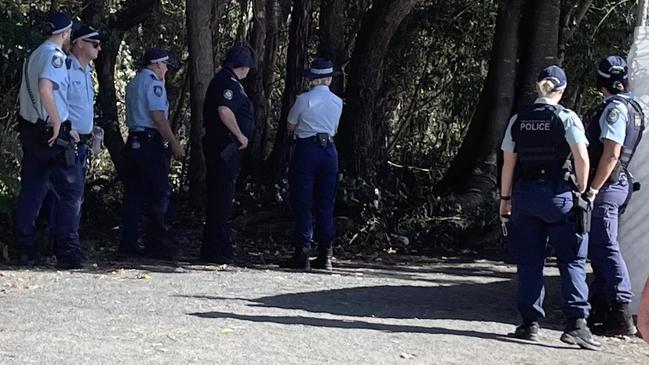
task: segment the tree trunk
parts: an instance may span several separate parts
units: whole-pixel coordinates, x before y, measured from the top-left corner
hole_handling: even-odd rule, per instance
[[[519,41],[518,34],[522,10],[525,0],[503,0],[500,5],[497,18],[495,32],[488,73],[484,84],[479,103],[473,115],[468,131],[458,152],[445,176],[437,185],[435,191],[440,192],[448,190],[460,192],[474,191],[478,193],[489,191],[493,191],[496,179],[496,153],[512,109],[515,89],[517,70],[517,58]]]
[[[204,201],[205,185],[205,163],[202,145],[203,123],[203,106],[208,85],[214,74],[214,69],[212,49],[212,34],[210,30],[210,3],[202,0],[186,0],[186,16],[189,59],[191,119],[190,138],[190,154],[188,175],[189,179],[189,191],[190,201],[194,206],[202,207]]]
[[[228,1],[224,0],[211,0],[210,19],[209,24],[212,36],[212,46],[209,48],[212,50],[213,64],[215,68],[211,71],[214,73],[216,69],[221,63],[221,56],[220,54],[222,46],[221,43],[222,40],[220,36],[219,27],[219,23],[222,15],[226,8]]]
[[[320,10],[319,56],[327,58],[333,61],[335,69],[340,70],[346,60],[345,35],[345,13],[347,1],[341,0],[322,0]],[[343,97],[343,77],[337,77],[332,81],[331,90],[339,96]]]
[[[124,175],[121,152],[124,145],[124,141],[120,131],[120,127],[118,118],[117,97],[114,74],[116,61],[120,45],[126,31],[127,31],[144,21],[154,6],[159,5],[159,0],[129,0],[114,14],[104,13],[108,10],[104,1],[84,0],[82,4],[82,18],[85,23],[94,25],[101,29],[110,29],[110,36],[108,40],[102,43],[102,50],[94,62],[98,78],[99,90],[97,97],[97,106],[99,117],[97,124],[104,129],[104,143],[107,148],[119,177]]]
[[[284,174],[288,148],[287,143],[287,133],[286,122],[288,114],[302,85],[302,68],[304,67],[310,35],[313,4],[314,0],[295,0],[292,8],[288,48],[287,53],[285,84],[282,102],[282,110],[278,124],[277,133],[272,153],[269,157],[271,181],[277,181]]]
[[[557,63],[561,6],[561,0],[546,0],[542,2],[535,1],[526,3],[529,11],[525,11],[521,29],[522,34],[530,35],[529,40],[520,44],[527,46],[519,48],[519,56],[521,67],[520,81],[515,104],[516,108],[533,102],[537,95],[535,87],[539,71],[550,65]]]
[[[245,81],[246,87],[249,92],[255,108],[255,126],[256,132],[250,144],[250,150],[246,165],[254,176],[258,176],[261,171],[259,162],[263,160],[263,141],[266,133],[268,106],[266,92],[264,85],[264,78],[267,73],[273,72],[266,67],[265,50],[268,24],[267,9],[267,3],[272,3],[275,1],[254,0],[253,7],[254,11],[253,26],[250,43],[251,48],[255,51],[257,62],[257,70],[251,71]]]
[[[356,41],[356,46],[351,56],[349,85],[346,93],[347,103],[343,110],[343,115],[340,129],[342,146],[343,160],[350,173],[354,176],[361,177],[372,183],[375,179],[378,168],[384,165],[386,154],[386,130],[385,121],[381,120],[377,126],[373,122],[377,98],[383,81],[384,61],[390,41],[404,17],[410,12],[418,0],[407,0],[397,1],[381,0],[374,2],[372,9],[364,16]]]

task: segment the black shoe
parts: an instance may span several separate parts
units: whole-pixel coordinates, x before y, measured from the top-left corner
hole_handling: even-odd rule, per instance
[[[632,315],[629,307],[629,303],[612,302],[610,312],[602,329],[603,334],[607,336],[631,336],[636,334],[637,330],[633,321]]]
[[[301,253],[295,253],[290,259],[283,261],[279,263],[279,267],[282,268],[294,269],[307,271],[310,270],[310,262],[308,254]]]
[[[200,257],[200,261],[206,263],[210,264],[227,265],[234,265],[236,262],[235,258],[218,254],[216,255],[201,255]]]
[[[519,325],[515,330],[513,334],[514,337],[521,339],[534,341],[538,340],[538,336],[540,327],[537,321],[524,321],[523,324]]]
[[[610,311],[610,304],[605,300],[601,298],[597,297],[591,297],[589,301],[591,307],[590,314],[587,320],[588,327],[594,332],[602,326],[606,321]]]
[[[67,253],[58,257],[57,256],[57,261],[56,268],[65,270],[82,269],[87,261],[87,257],[80,251],[76,251],[78,252]]]
[[[582,348],[597,351],[601,349],[601,343],[594,339],[587,325],[586,320],[582,318],[572,319],[568,320],[566,328],[560,338],[561,341],[567,344],[573,345],[577,345]]]
[[[18,261],[18,266],[23,267],[32,267],[38,264],[39,260],[39,259],[38,255],[32,253],[24,252],[20,254]]]
[[[152,259],[168,261],[178,261],[181,255],[181,251],[176,245],[168,244],[158,244],[154,246],[149,246],[145,247],[144,252],[144,257]]]
[[[331,247],[327,249],[320,249],[318,255],[316,259],[310,261],[310,266],[314,269],[327,270],[331,271],[333,269],[332,264],[332,260],[333,252]]]

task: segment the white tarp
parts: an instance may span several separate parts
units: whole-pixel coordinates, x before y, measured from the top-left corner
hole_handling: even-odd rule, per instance
[[[649,275],[649,133],[646,133],[634,156],[629,169],[637,181],[642,184],[641,190],[634,193],[631,201],[625,213],[621,217],[619,229],[619,239],[622,252],[628,267],[635,296],[632,305],[633,313],[637,312],[638,301],[646,279]],[[630,89],[634,92],[646,115],[649,119],[649,27],[644,26],[635,28],[634,43],[628,56],[628,61],[630,77]]]

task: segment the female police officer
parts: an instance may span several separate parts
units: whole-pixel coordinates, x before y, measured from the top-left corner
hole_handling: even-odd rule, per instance
[[[533,104],[525,107],[510,119],[502,145],[504,160],[502,171],[500,215],[505,216],[511,215],[510,242],[517,258],[517,270],[519,282],[518,308],[524,322],[514,332],[515,337],[532,340],[537,340],[539,328],[538,320],[545,315],[542,306],[544,297],[543,272],[547,241],[555,248],[562,281],[563,312],[568,320],[561,341],[595,350],[601,345],[594,340],[586,324],[589,309],[585,270],[587,250],[587,237],[577,233],[575,221],[569,215],[573,205],[573,189],[566,180],[569,155],[573,155],[577,188],[581,193],[585,189],[589,165],[583,124],[575,113],[558,104],[567,85],[566,73],[558,66],[550,66],[540,72],[537,85],[539,97]]]
[[[328,89],[335,74],[331,61],[320,58],[313,61],[310,68],[304,72],[304,76],[309,79],[312,87],[309,91],[298,96],[288,115],[288,132],[294,134],[296,143],[290,166],[290,197],[296,220],[295,245],[294,255],[287,261],[279,264],[282,268],[308,269],[312,266],[319,269],[331,270],[332,246],[335,235],[333,215],[338,169],[338,157],[333,137],[336,133],[342,112],[342,100]],[[308,259],[312,237],[317,241],[319,250],[318,256],[311,264]],[[316,220],[315,235],[313,231],[312,214],[313,206]]]

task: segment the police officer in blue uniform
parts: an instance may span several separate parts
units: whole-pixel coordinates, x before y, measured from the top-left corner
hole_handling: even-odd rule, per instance
[[[79,136],[79,140],[76,144],[76,157],[73,165],[69,169],[70,175],[76,176],[70,183],[75,185],[74,213],[71,224],[75,225],[74,230],[78,230],[81,213],[81,205],[84,199],[84,188],[87,169],[87,162],[88,142],[92,135],[94,120],[94,89],[91,76],[92,70],[90,63],[98,57],[98,53],[101,49],[101,42],[103,38],[96,30],[88,26],[79,26],[72,32],[72,47],[71,54],[68,58],[67,68],[69,77],[68,97],[69,109],[69,116],[72,130]],[[55,237],[58,201],[55,190],[47,196],[51,199],[49,203],[51,207],[49,220],[50,244],[53,249],[56,245]]]
[[[200,255],[202,261],[221,264],[230,264],[236,262],[230,238],[230,219],[236,184],[240,169],[243,151],[248,147],[249,140],[253,138],[255,129],[254,120],[254,108],[240,81],[246,78],[250,70],[256,68],[255,54],[249,47],[235,46],[228,50],[222,67],[212,79],[207,89],[203,110],[205,134],[203,140],[203,148],[206,164],[207,203],[203,242]]]
[[[174,135],[168,118],[169,104],[165,87],[165,76],[169,67],[174,68],[178,65],[176,60],[170,56],[169,51],[158,49],[150,49],[144,53],[142,68],[126,87],[126,125],[130,129],[124,152],[127,169],[125,180],[125,194],[122,237],[117,255],[123,258],[135,257],[140,254],[138,243],[138,227],[145,207],[147,220],[144,253],[149,258],[172,260],[178,259],[179,248],[168,240],[165,218],[171,191],[168,179],[171,155],[180,161],[184,155],[184,150]]]
[[[332,245],[336,235],[333,214],[337,184],[338,166],[338,154],[333,139],[338,128],[343,106],[342,100],[328,89],[332,79],[339,72],[334,72],[333,64],[330,60],[319,58],[313,61],[310,68],[304,71],[304,76],[311,81],[311,90],[298,96],[288,115],[288,131],[294,135],[295,144],[290,165],[290,196],[296,222],[295,241],[295,250],[293,256],[287,261],[280,263],[280,267],[306,270],[312,268],[332,270]],[[313,238],[318,244],[318,257],[310,263],[309,254]],[[315,216],[315,232],[313,228],[313,212]]]
[[[603,93],[605,98],[593,120],[588,125],[587,134],[590,141],[589,152],[591,163],[591,180],[587,195],[590,200],[594,200],[594,208],[592,214],[592,227],[589,244],[589,256],[595,279],[591,283],[591,304],[594,310],[589,322],[594,332],[610,335],[632,335],[636,333],[629,306],[632,296],[629,274],[617,240],[619,216],[628,202],[633,183],[628,167],[644,130],[644,115],[640,106],[628,90],[627,65],[623,58],[616,56],[610,56],[602,59],[598,67],[597,90]]]
[[[20,136],[23,152],[21,175],[21,188],[18,198],[16,213],[16,239],[20,248],[19,265],[29,266],[38,263],[38,254],[35,241],[37,233],[35,223],[47,192],[49,180],[59,198],[56,231],[58,243],[57,254],[57,266],[64,269],[81,268],[86,258],[81,251],[79,242],[77,217],[78,199],[80,195],[78,177],[75,167],[79,157],[75,148],[79,138],[77,132],[71,129],[69,120],[70,114],[68,99],[69,78],[67,69],[68,61],[64,50],[69,48],[72,24],[72,19],[63,13],[52,13],[49,17],[44,29],[48,37],[25,61],[20,91]]]
[[[562,283],[562,309],[567,320],[565,330],[560,339],[564,342],[595,350],[600,348],[600,343],[594,340],[586,324],[589,313],[588,292],[586,279],[587,234],[578,232],[575,220],[570,213],[573,207],[573,188],[583,193],[586,185],[589,164],[586,148],[587,144],[583,124],[574,112],[558,104],[567,85],[566,73],[557,66],[550,66],[540,72],[537,85],[539,97],[533,104],[525,107],[510,119],[501,148],[505,154],[502,170],[500,215],[506,217],[511,215],[509,234],[510,245],[517,258],[518,289],[518,308],[524,322],[515,330],[514,336],[535,341],[538,337],[539,327],[538,320],[546,315],[542,307],[544,297],[543,272],[547,243],[553,246],[557,254]],[[575,174],[576,186],[571,186],[565,178],[571,173]],[[570,168],[569,157],[571,153],[575,171]]]

